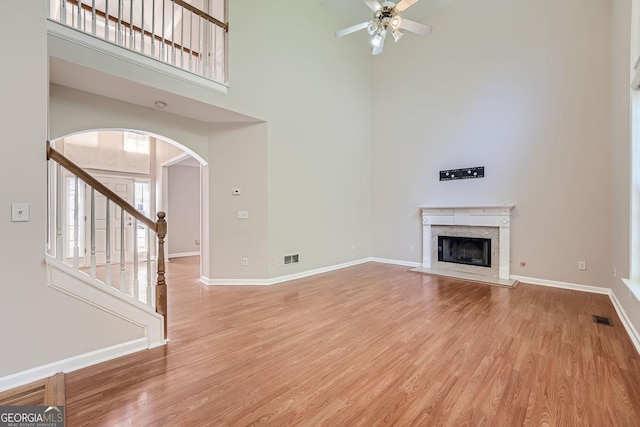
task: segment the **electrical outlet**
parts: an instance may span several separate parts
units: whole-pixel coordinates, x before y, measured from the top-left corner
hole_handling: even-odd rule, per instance
[[[409,246],[409,252],[414,252],[414,246]]]
[[[613,277],[617,277],[617,272],[616,268],[613,268]]]
[[[240,219],[245,219],[249,218],[249,216],[248,211],[237,211],[237,218]]]
[[[244,266],[248,266],[248,258],[242,258],[242,265]]]
[[[578,269],[581,270],[586,270],[586,262],[584,261],[578,261]]]
[[[355,252],[356,248],[356,246],[354,245],[352,245],[351,250],[353,252]]]
[[[195,242],[196,245],[199,245],[200,244],[200,240],[198,239],[196,239]]]

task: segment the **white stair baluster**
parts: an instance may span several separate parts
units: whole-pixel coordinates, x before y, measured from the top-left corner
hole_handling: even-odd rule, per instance
[[[146,297],[146,301],[147,305],[152,306],[152,301],[151,268],[151,244],[150,229],[147,225],[146,230],[146,237],[145,235],[147,252],[146,259],[146,273],[147,275],[146,280],[147,284]]]
[[[91,27],[92,31],[91,32],[92,35],[96,36],[97,31],[96,26],[97,22],[96,13],[96,9],[95,0],[92,0],[92,8]]]
[[[189,39],[189,60],[188,69],[191,73],[192,69],[193,49],[193,17],[194,13],[190,11],[190,18]]]
[[[91,241],[90,256],[90,265],[91,277],[96,278],[96,240],[95,229],[96,225],[95,212],[95,189],[93,188],[91,189],[91,193],[90,210],[91,208],[90,217],[90,237]]]
[[[106,201],[106,245],[105,249],[106,257],[106,261],[105,265],[106,271],[106,283],[110,288],[112,284],[111,257],[111,228],[110,205],[110,201],[108,198]]]
[[[130,7],[129,32],[130,36],[129,37],[129,48],[133,50],[135,50],[135,37],[133,27],[134,27],[133,22],[134,24],[133,17],[133,1],[130,2]]]
[[[155,1],[157,0],[152,0],[152,15],[151,36],[151,52],[152,52],[151,56],[155,58],[156,58],[155,43]]]
[[[134,240],[133,245],[133,260],[134,264],[133,268],[134,272],[133,290],[134,294],[134,299],[139,302],[139,286],[138,267],[139,269],[138,262],[137,228],[138,222],[137,218],[134,218],[133,225]]]
[[[74,180],[74,223],[73,256],[73,268],[78,269],[79,267],[79,178],[76,176]]]
[[[105,0],[105,11],[104,24],[105,28],[104,35],[104,39],[108,41],[110,37],[109,36],[109,27],[110,29],[109,20],[109,0]]]
[[[120,289],[123,291],[125,282],[125,255],[126,251],[125,232],[125,213],[124,209],[120,208],[121,215],[120,216]]]
[[[56,209],[56,228],[55,255],[58,260],[62,261],[64,257],[63,221],[63,215],[62,211],[63,207],[63,188],[64,184],[62,176],[62,168],[60,164],[57,164],[56,175],[56,199],[55,203]]]

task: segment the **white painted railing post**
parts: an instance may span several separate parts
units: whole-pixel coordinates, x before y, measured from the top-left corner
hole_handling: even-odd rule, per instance
[[[91,241],[90,266],[91,277],[96,278],[96,238],[95,229],[96,225],[95,212],[95,189],[91,188],[91,196],[90,207],[91,211],[90,216],[90,237]]]
[[[111,258],[111,228],[110,205],[110,201],[106,198],[106,231],[105,254],[106,281],[107,286],[111,287],[112,283]]]
[[[120,261],[120,279],[119,288],[122,290],[127,288],[124,287],[125,281],[125,258],[126,252],[125,229],[125,213],[124,209],[120,208]]]
[[[133,270],[134,274],[133,281],[133,294],[136,301],[139,301],[139,276],[138,278],[139,273],[138,244],[137,245],[138,237],[137,232],[138,220],[134,217],[133,226],[134,239],[133,244]]]
[[[74,180],[74,226],[73,230],[74,234],[73,245],[73,267],[78,270],[79,264],[79,178],[76,176]]]

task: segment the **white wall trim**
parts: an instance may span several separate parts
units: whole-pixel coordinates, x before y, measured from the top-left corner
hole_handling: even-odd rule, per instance
[[[620,303],[612,289],[609,296],[616,311],[623,325],[636,349],[640,355],[640,335],[629,318],[626,312]]]
[[[168,254],[168,258],[176,258],[194,256],[199,256],[200,254],[199,250],[194,252],[187,252],[171,254]]]
[[[48,34],[59,39],[90,49],[104,55],[106,55],[163,75],[168,76],[199,87],[203,89],[211,90],[226,95],[228,94],[228,86],[211,80],[147,56],[127,49],[77,30],[68,27],[52,20],[47,19],[47,30]]]
[[[141,338],[135,340],[100,349],[54,362],[6,376],[0,378],[0,392],[46,378],[60,372],[71,372],[82,368],[144,350],[148,348],[147,338]]]
[[[411,267],[421,267],[423,263],[398,260],[389,259],[373,257],[370,261],[381,263],[397,265]]]
[[[357,265],[373,261],[373,258],[369,257],[335,265],[301,272],[269,279],[210,279],[203,276],[200,280],[201,283],[212,286],[232,285],[267,286],[307,277],[332,271]]]
[[[148,349],[165,343],[164,334],[164,319],[150,307],[90,277],[47,255],[46,257],[48,286],[73,298],[77,299],[98,309],[138,326],[143,329]]]
[[[557,288],[581,291],[585,292],[609,295],[611,290],[608,288],[577,284],[566,282],[556,281],[515,275],[511,275],[510,278],[517,280],[523,283]]]
[[[608,295],[625,329],[638,353],[640,354],[640,335],[629,318],[626,312],[612,289],[606,288],[555,281],[512,275],[511,278],[518,280],[523,283],[580,291],[592,293]]]

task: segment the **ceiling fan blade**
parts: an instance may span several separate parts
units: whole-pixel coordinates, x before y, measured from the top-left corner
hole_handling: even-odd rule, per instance
[[[372,55],[378,55],[382,53],[386,39],[386,31],[382,31],[381,36],[380,42],[374,46],[372,51]]]
[[[433,27],[426,25],[422,24],[411,20],[403,19],[400,24],[400,28],[420,35],[427,35],[431,33]]]
[[[407,9],[419,0],[401,0],[396,6],[397,11],[400,12],[401,12]]]
[[[380,2],[379,4],[378,0],[363,0],[364,3],[374,12],[380,9],[381,7]]]
[[[341,37],[366,28],[369,24],[369,21],[358,24],[339,30],[335,33],[336,37]]]

